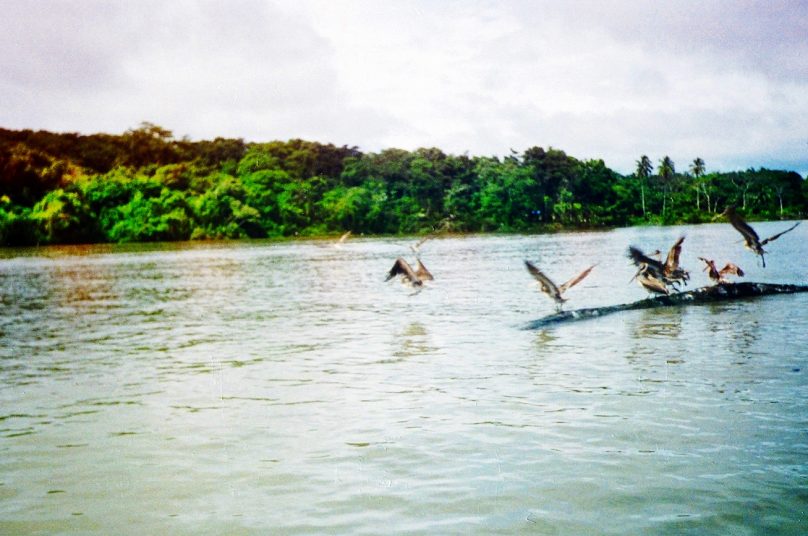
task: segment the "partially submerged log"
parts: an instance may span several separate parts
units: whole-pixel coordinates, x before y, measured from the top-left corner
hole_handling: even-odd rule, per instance
[[[725,283],[702,287],[694,290],[649,298],[632,303],[601,307],[564,311],[544,317],[529,323],[524,329],[536,329],[554,324],[599,317],[617,312],[669,306],[679,306],[695,304],[701,304],[779,294],[788,294],[802,292],[808,292],[808,286],[804,285],[756,283],[754,282],[742,282],[740,283]]]

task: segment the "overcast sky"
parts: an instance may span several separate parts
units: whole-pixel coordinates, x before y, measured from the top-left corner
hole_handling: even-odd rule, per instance
[[[225,136],[254,141],[299,138],[375,151],[391,147],[409,149],[434,146],[452,154],[501,155],[535,146],[558,148],[579,159],[601,158],[618,172],[631,173],[639,156],[646,153],[655,164],[667,154],[683,172],[696,157],[704,158],[709,171],[768,167],[808,171],[808,1],[530,1],[264,1],[258,0],[186,1],[0,0],[0,127],[90,133],[120,133],[148,121],[195,140]]]

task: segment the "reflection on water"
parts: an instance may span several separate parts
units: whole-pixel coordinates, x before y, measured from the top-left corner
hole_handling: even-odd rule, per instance
[[[775,322],[770,319],[761,317],[761,315],[769,316],[765,309],[760,309],[754,301],[735,303],[727,303],[720,307],[715,303],[708,307],[709,314],[706,318],[706,328],[709,333],[721,334],[720,338],[716,338],[710,341],[711,346],[720,345],[720,349],[713,350],[721,353],[725,353],[735,357],[735,362],[741,364],[747,360],[754,358],[757,353],[763,350],[760,346],[762,333],[770,329]],[[768,348],[765,353],[770,353],[772,349]],[[786,299],[782,303],[790,301]]]
[[[380,362],[392,362],[405,359],[413,356],[426,355],[437,350],[435,347],[430,346],[428,334],[426,327],[421,322],[413,322],[405,327],[400,333],[396,335],[400,349],[393,352],[393,360],[383,360]]]
[[[535,340],[537,348],[540,348],[546,345],[550,345],[558,339],[554,329],[541,329],[536,331]]]
[[[683,320],[686,313],[685,308],[675,307],[669,308],[662,308],[657,311],[641,310],[632,324],[632,339],[636,341],[648,338],[657,339],[668,339],[675,341],[681,337]]]
[[[354,238],[335,249],[330,242],[191,244],[3,250],[0,258],[0,533],[310,534],[314,533],[763,534],[804,532],[808,449],[805,380],[808,339],[807,295],[793,295],[700,306],[636,311],[534,331],[520,329],[526,322],[553,312],[554,304],[536,290],[522,263],[527,257],[554,274],[599,260],[600,264],[570,295],[566,308],[607,306],[646,297],[629,279],[633,273],[624,256],[625,246],[670,243],[682,230],[644,228],[591,233],[530,236],[443,238],[425,243],[421,253],[436,280],[418,294],[383,279],[394,258],[407,252],[408,240]],[[725,224],[689,227],[681,264],[693,272],[692,287],[708,283],[696,269],[698,254],[736,259],[735,232]],[[798,264],[808,251],[808,228],[799,227],[770,254],[766,269],[750,267],[747,281],[801,283]]]

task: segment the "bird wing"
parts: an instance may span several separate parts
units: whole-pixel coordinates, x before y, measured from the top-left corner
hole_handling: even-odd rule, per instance
[[[736,265],[732,263],[728,263],[719,271],[719,275],[723,277],[723,276],[728,274],[735,275],[739,277],[743,277],[745,275],[742,269]]]
[[[664,266],[666,274],[670,274],[674,272],[678,268],[679,264],[679,259],[682,247],[682,243],[686,237],[682,236],[676,241],[669,251],[667,256],[666,261]]]
[[[555,300],[562,300],[560,291],[553,281],[548,278],[544,273],[531,263],[529,261],[525,260],[526,267],[529,272],[539,283],[542,291]]]
[[[665,294],[669,294],[669,290],[663,281],[651,275],[646,272],[640,275],[637,279],[642,286],[650,291]]]
[[[713,260],[702,257],[697,257],[704,262],[706,266],[703,270],[708,272],[708,276],[710,279],[717,280],[721,278],[721,274],[718,271]]]
[[[586,277],[587,277],[592,270],[596,265],[592,265],[574,277],[562,284],[559,288],[559,293],[564,293],[568,289],[574,286]]]
[[[757,246],[756,249],[760,246],[759,236],[752,227],[745,222],[734,210],[727,210],[726,213],[730,223],[744,238],[748,246]]]
[[[417,254],[420,249],[420,248],[425,242],[431,238],[431,235],[428,234],[422,238],[416,243],[410,246],[410,249]]]
[[[403,275],[411,282],[417,285],[422,283],[407,261],[400,257],[396,259],[396,260],[393,266],[390,270],[385,280],[388,281],[397,275]]]
[[[706,270],[710,268],[710,267],[714,265],[714,261],[703,257],[698,257],[699,260],[703,261],[706,265],[707,266],[703,269]]]
[[[423,264],[420,259],[417,259],[417,264],[416,268],[415,273],[418,278],[422,280],[434,280],[433,276]]]
[[[632,260],[635,265],[640,266],[644,264],[652,270],[662,272],[663,270],[663,266],[661,262],[646,255],[638,248],[634,246],[629,246],[628,251],[628,257]]]
[[[761,246],[766,244],[771,241],[775,240],[784,234],[789,232],[798,226],[801,222],[798,222],[794,224],[794,225],[787,229],[770,237],[769,237],[764,240],[760,242]]]

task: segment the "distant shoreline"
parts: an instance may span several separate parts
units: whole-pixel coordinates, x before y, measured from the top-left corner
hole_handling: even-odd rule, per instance
[[[356,148],[295,139],[258,144],[223,138],[195,142],[174,138],[171,132],[150,122],[120,135],[0,130],[0,246],[24,246],[51,244],[143,242],[248,238],[329,237],[351,230],[355,235],[400,236],[447,232],[464,233],[550,233],[654,225],[698,224],[712,221],[726,206],[734,203],[749,221],[804,218],[808,211],[808,182],[794,171],[761,169],[738,172],[710,172],[702,158],[696,158],[681,172],[667,155],[655,165],[647,155],[639,155],[636,172],[625,176],[607,167],[602,159],[580,160],[554,148],[532,147],[506,157],[451,155],[433,147],[414,150],[386,149],[377,153],[363,153]]]

